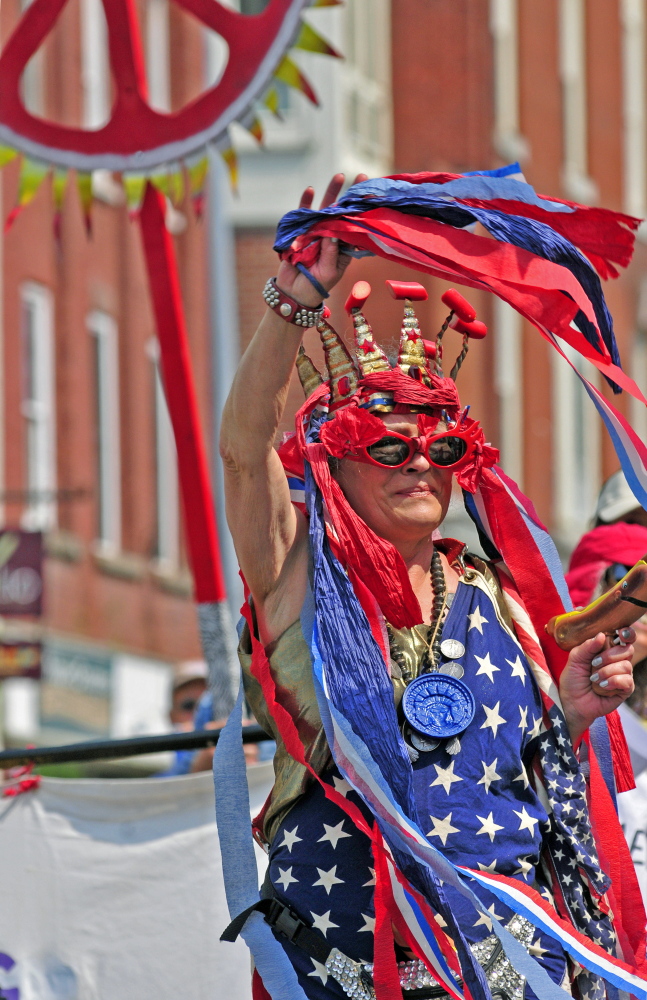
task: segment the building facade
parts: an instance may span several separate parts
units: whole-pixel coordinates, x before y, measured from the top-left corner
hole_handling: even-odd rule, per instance
[[[277,269],[272,245],[276,224],[309,183],[321,193],[333,174],[482,170],[519,160],[527,178],[541,193],[647,215],[646,0],[346,0],[346,4],[307,10],[306,19],[345,56],[341,61],[301,52],[295,56],[321,99],[316,109],[302,95],[279,84],[279,115],[261,108],[262,145],[241,127],[231,130],[239,165],[237,194],[217,153],[212,156],[204,220],[198,221],[189,203],[169,207],[167,224],[175,236],[201,413],[212,460],[225,569],[233,611],[241,596],[235,556],[224,522],[222,483],[216,450],[219,416],[238,359],[263,315],[262,286]],[[4,684],[8,737],[142,732],[162,725],[172,662],[200,654],[190,577],[183,548],[175,453],[157,367],[158,353],[136,222],[129,218],[117,178],[97,172],[90,235],[73,177],[57,221],[49,179],[15,219],[4,240],[1,291],[0,507],[4,525],[46,532],[44,622],[0,622],[4,634],[32,635],[45,628],[45,671],[43,685]],[[486,340],[473,346],[458,385],[502,455],[503,464],[532,498],[565,556],[588,523],[600,484],[618,466],[610,443],[574,375],[533,327],[488,293],[470,291],[468,295],[491,330]],[[24,100],[35,113],[96,129],[110,113],[110,79],[101,0],[69,0],[54,33],[24,71]],[[168,0],[138,0],[152,103],[162,109],[179,108],[218,78],[227,56],[224,45]],[[647,250],[641,229],[633,264],[620,279],[605,286],[625,367],[647,392]],[[351,333],[342,305],[354,280],[367,277],[374,288],[366,308],[380,340],[393,343],[399,335],[401,308],[385,293],[384,278],[412,277],[406,270],[375,259],[355,263],[331,298],[333,321],[340,332]],[[418,275],[431,294],[418,310],[425,335],[433,336],[444,318],[441,281]],[[13,161],[2,171],[2,216],[9,217],[19,196],[20,166]],[[6,40],[26,0],[5,0],[0,14],[0,34]],[[302,392],[294,378],[281,431],[290,429]],[[647,434],[647,412],[621,397],[638,432]],[[449,517],[449,531],[461,535],[469,530],[457,504]],[[252,17],[268,0],[229,0]],[[321,357],[315,333],[308,331],[304,343],[316,362]]]

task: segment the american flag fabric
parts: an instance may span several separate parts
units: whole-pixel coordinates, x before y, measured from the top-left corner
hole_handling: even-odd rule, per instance
[[[544,883],[543,892],[551,899],[548,884],[538,868],[545,839],[554,833],[566,881],[574,883],[574,900],[592,921],[600,921],[599,937],[610,945],[610,928],[583,887],[577,867],[588,863],[593,873],[601,875],[587,828],[580,833],[577,823],[585,816],[584,782],[566,749],[571,743],[559,733],[559,718],[555,738],[544,728],[542,698],[519,643],[502,623],[497,607],[481,575],[472,572],[469,583],[460,583],[444,626],[443,636],[458,640],[466,649],[459,661],[465,672],[463,678],[475,697],[478,711],[461,739],[461,752],[450,758],[442,745],[412,763],[415,793],[428,840],[456,865],[506,875],[531,885]],[[374,875],[370,841],[335,803],[329,801],[317,784],[289,813],[273,842],[270,858],[270,877],[278,896],[324,933],[329,942],[356,960],[372,961],[375,912],[373,907]],[[307,995],[319,999],[339,989],[320,966],[293,945],[285,944]],[[492,920],[460,895],[450,893],[451,904],[467,940],[473,944],[492,933]],[[563,948],[551,936],[538,934],[531,950],[555,982],[561,982],[566,970]],[[540,754],[560,816],[549,815],[532,785],[532,765],[536,754]],[[358,804],[369,822],[371,813],[336,768],[323,779]],[[476,890],[491,915],[508,923],[514,912],[495,898],[487,887]],[[572,864],[575,847],[583,856]]]

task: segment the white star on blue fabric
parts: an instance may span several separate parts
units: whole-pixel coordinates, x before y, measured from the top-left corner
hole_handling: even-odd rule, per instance
[[[303,840],[297,834],[298,828],[298,824],[292,831],[284,830],[284,836],[283,840],[279,845],[279,847],[287,847],[288,851],[291,853],[293,847],[296,842],[300,842]]]
[[[519,656],[517,656],[514,662],[506,659],[506,661],[512,668],[511,677],[518,677],[522,682],[525,688],[526,670]]]
[[[335,865],[327,872],[317,867],[317,870],[320,877],[312,886],[321,886],[325,888],[327,894],[329,895],[332,887],[337,884],[343,884],[344,881],[336,876],[336,871],[337,865]]]
[[[279,867],[280,877],[276,879],[276,883],[282,885],[284,891],[287,891],[290,884],[299,882],[298,880],[292,876],[292,866],[284,870]]]
[[[482,625],[488,623],[488,620],[483,617],[480,610],[480,607],[477,606],[475,610],[467,615],[470,621],[470,624],[468,628],[468,632],[475,628],[483,635]]]
[[[500,668],[491,663],[489,651],[483,658],[475,654],[475,658],[480,664],[478,671],[476,672],[476,676],[483,674],[487,675],[490,681],[494,684],[494,672],[499,672]]]
[[[340,927],[329,919],[331,911],[329,909],[325,914],[319,915],[310,910],[313,921],[312,926],[326,936],[328,930],[332,928],[336,928]]]
[[[319,838],[318,843],[329,841],[333,849],[336,849],[339,839],[351,837],[351,834],[342,830],[344,820],[341,820],[335,827],[324,823],[325,834]]]

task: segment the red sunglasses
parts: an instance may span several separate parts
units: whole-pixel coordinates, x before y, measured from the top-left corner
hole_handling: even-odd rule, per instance
[[[457,468],[466,465],[472,456],[475,446],[475,433],[481,429],[477,423],[471,426],[461,427],[437,433],[431,432],[415,437],[407,437],[395,432],[386,435],[373,444],[359,448],[356,452],[346,455],[352,460],[381,467],[398,468],[408,463],[417,452],[423,453],[431,465],[440,468]]]

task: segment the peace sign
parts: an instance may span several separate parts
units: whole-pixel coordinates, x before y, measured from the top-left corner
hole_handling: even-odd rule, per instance
[[[85,172],[100,168],[112,170],[148,170],[184,157],[204,147],[206,143],[221,135],[234,120],[239,119],[265,91],[280,61],[299,30],[301,13],[313,0],[271,0],[261,14],[246,17],[215,0],[174,0],[179,6],[222,37],[229,47],[229,59],[220,81],[178,112],[167,114],[151,108],[147,101],[147,88],[135,0],[102,0],[108,26],[109,56],[116,95],[110,119],[103,128],[94,131],[67,127],[35,117],[22,105],[19,82],[25,66],[52,29],[68,0],[35,0],[26,11],[0,56],[0,141],[30,156],[64,168],[73,168]]]

